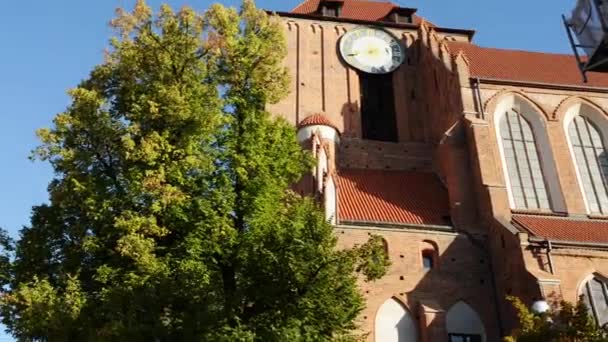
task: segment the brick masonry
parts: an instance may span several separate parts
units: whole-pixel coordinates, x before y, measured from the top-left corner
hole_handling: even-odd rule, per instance
[[[393,75],[399,141],[395,144],[361,140],[360,93],[357,73],[342,62],[336,48],[340,36],[357,25],[345,22],[283,17],[289,53],[284,63],[291,73],[290,96],[268,109],[294,124],[315,113],[322,113],[339,128],[341,143],[331,150],[332,165],[337,165],[337,173],[342,168],[413,170],[434,172],[447,188],[454,227],[448,232],[421,228],[382,229],[374,226],[336,226],[340,248],[346,248],[365,241],[372,234],[380,234],[387,243],[392,266],[387,276],[373,283],[361,282],[361,288],[367,300],[367,307],[359,319],[362,331],[369,332],[368,340],[373,342],[375,314],[381,304],[392,297],[398,299],[416,319],[421,341],[446,341],[445,314],[457,301],[465,301],[478,313],[484,324],[488,341],[497,341],[517,325],[513,311],[505,300],[506,295],[517,295],[529,302],[542,298],[555,301],[561,298],[572,301],[579,297],[581,284],[593,273],[608,275],[608,252],[599,248],[555,247],[552,253],[553,270],[549,269],[547,249],[531,242],[525,231],[511,224],[511,211],[494,123],[497,105],[507,96],[516,96],[535,108],[544,126],[543,131],[534,134],[545,134],[550,146],[545,149],[555,163],[558,187],[568,214],[586,216],[586,211],[572,158],[568,150],[563,120],[568,107],[581,101],[599,108],[608,108],[608,95],[600,92],[481,83],[477,100],[469,76],[469,63],[465,56],[450,53],[445,40],[466,40],[465,36],[438,34],[424,24],[417,29],[390,29],[407,47],[408,55],[405,62]],[[438,255],[437,267],[427,273],[422,269],[421,250],[433,245]]]

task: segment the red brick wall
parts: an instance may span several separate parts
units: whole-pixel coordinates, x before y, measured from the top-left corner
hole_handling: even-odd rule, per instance
[[[373,334],[375,313],[384,302],[393,296],[406,305],[412,316],[417,318],[420,325],[422,316],[421,305],[426,305],[440,311],[432,316],[438,317],[418,332],[425,331],[429,342],[448,340],[444,322],[445,314],[451,306],[461,300],[466,302],[478,313],[485,325],[488,341],[498,341],[498,332],[491,275],[489,271],[489,258],[485,251],[472,243],[466,235],[450,232],[419,231],[404,229],[360,229],[338,226],[336,231],[341,249],[364,243],[372,233],[382,236],[388,244],[389,256],[392,265],[384,278],[372,283],[361,282],[361,288],[367,300],[367,307],[360,317],[360,324],[362,329],[371,333],[369,341],[373,341]],[[422,265],[422,250],[429,247],[429,243],[437,246],[438,258],[434,270],[424,272]]]

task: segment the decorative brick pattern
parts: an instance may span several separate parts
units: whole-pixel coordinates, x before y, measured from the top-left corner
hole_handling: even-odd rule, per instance
[[[432,164],[432,156],[433,150],[429,145],[418,143],[395,143],[347,138],[343,138],[339,146],[338,157],[338,163],[340,168],[361,168],[383,170],[405,170],[430,172]]]

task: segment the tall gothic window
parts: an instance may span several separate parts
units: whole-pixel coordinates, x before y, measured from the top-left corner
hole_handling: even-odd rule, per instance
[[[598,277],[595,276],[585,284],[583,290],[584,300],[591,313],[595,318],[598,324],[602,326],[608,322],[608,290],[606,282]]]
[[[393,84],[393,74],[374,74],[360,73],[359,75],[361,90],[361,109],[362,131],[363,139],[394,142],[398,140],[397,133],[395,104]]]
[[[499,126],[508,176],[510,183],[510,187],[516,209],[539,209],[546,210],[550,209],[550,205],[547,188],[536,144],[535,137],[530,124],[523,116],[513,110],[509,110],[501,119]]]
[[[605,175],[608,175],[608,159],[600,131],[587,117],[579,115],[575,117],[568,127],[568,131],[576,164],[578,169],[584,194],[589,207],[589,211],[594,214],[608,214],[608,196]]]

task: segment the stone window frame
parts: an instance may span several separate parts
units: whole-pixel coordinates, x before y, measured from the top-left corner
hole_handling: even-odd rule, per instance
[[[419,254],[419,264],[421,268],[424,272],[428,272],[439,268],[439,252],[437,243],[433,241],[429,240],[424,240],[422,242]],[[424,266],[425,258],[429,258],[430,256],[431,260],[431,268],[425,268]]]
[[[581,102],[569,107],[563,120],[563,127],[565,136],[567,141],[571,159],[574,167],[580,191],[582,195],[587,214],[592,215],[600,215],[604,216],[608,215],[608,203],[601,204],[602,191],[604,196],[608,196],[608,187],[606,175],[602,175],[602,185],[596,180],[591,182],[592,189],[585,188],[588,183],[583,175],[583,171],[587,165],[581,165],[577,157],[570,130],[572,126],[577,118],[584,118],[595,129],[600,136],[604,150],[608,153],[607,147],[608,145],[608,121],[601,112],[589,105]],[[600,172],[606,172],[607,165],[601,167],[599,158],[594,162],[598,163]],[[592,197],[596,197],[597,203],[592,202]],[[608,163],[608,155],[604,161]],[[600,210],[595,210],[596,206]],[[603,189],[599,188],[603,185]]]
[[[604,276],[597,273],[593,273],[585,278],[583,282],[581,282],[578,292],[587,306],[590,314],[595,320],[598,325],[604,325],[608,324],[608,279]],[[606,307],[606,311],[604,319],[606,321],[602,324],[598,315],[598,302],[599,298],[595,298],[589,295],[591,293],[590,283],[595,280],[602,285],[602,291],[604,295],[604,306]]]
[[[436,268],[436,260],[435,251],[432,249],[423,249],[421,253],[422,263],[423,270],[426,272],[430,271]],[[426,265],[426,260],[430,260],[430,265],[428,268]]]
[[[509,202],[510,208],[514,210],[531,210],[528,208],[517,207],[514,197],[508,170],[500,127],[500,123],[509,110],[516,110],[530,125],[534,138],[537,151],[539,155],[539,160],[548,196],[549,204],[549,209],[531,209],[532,211],[549,212],[566,212],[565,200],[562,192],[552,147],[548,138],[546,117],[542,113],[538,106],[516,93],[509,93],[504,95],[498,100],[492,117],[496,142],[498,147],[503,174]]]

